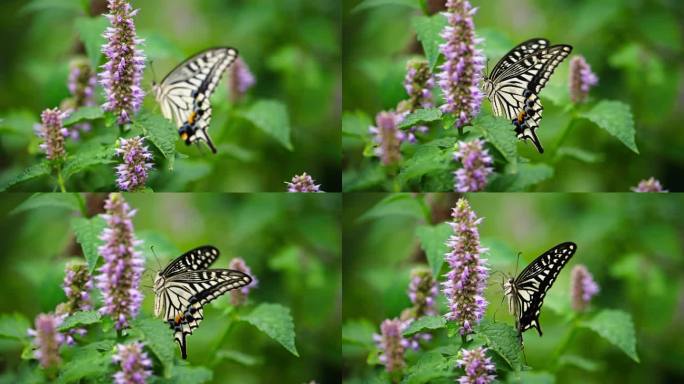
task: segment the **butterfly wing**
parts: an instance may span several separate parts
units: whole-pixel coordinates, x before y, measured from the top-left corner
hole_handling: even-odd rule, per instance
[[[251,277],[240,271],[224,269],[209,269],[207,270],[189,270],[174,275],[167,280],[163,289],[159,294],[164,310],[164,319],[174,331],[174,339],[179,343],[183,359],[187,358],[186,349],[186,336],[195,330],[203,318],[203,306],[228,291],[246,286],[253,281]]]
[[[496,80],[503,70],[515,64],[525,57],[541,49],[548,47],[549,41],[542,38],[533,38],[519,44],[512,49],[505,55],[502,57],[492,70],[488,77],[492,79]]]
[[[168,119],[173,120],[180,129],[186,124],[193,128],[185,141],[189,143],[201,140],[207,141],[214,152],[216,152],[206,131],[210,120],[211,110],[209,100],[226,69],[232,64],[237,57],[237,50],[227,47],[220,47],[205,50],[184,61],[171,71],[156,88],[156,97],[161,107],[162,114]],[[201,125],[195,125],[201,121]]]
[[[521,333],[532,327],[536,328],[541,337],[542,333],[539,322],[539,316],[543,300],[547,292],[556,280],[558,274],[575,252],[577,248],[576,244],[571,242],[566,242],[558,245],[544,253],[527,266],[514,281],[514,300],[519,311],[518,328]]]
[[[165,278],[168,278],[178,273],[189,271],[195,271],[209,268],[216,260],[220,254],[219,250],[215,247],[210,245],[204,245],[188,251],[171,262],[165,269],[160,272],[160,275]]]

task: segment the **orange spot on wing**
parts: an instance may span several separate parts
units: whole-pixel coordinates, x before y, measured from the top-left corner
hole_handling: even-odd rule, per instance
[[[189,116],[188,118],[188,122],[191,126],[192,125],[195,123],[196,113],[194,110]]]
[[[181,315],[182,314],[178,313],[175,318],[175,322],[176,324],[180,324],[181,320]]]
[[[517,119],[519,124],[521,124],[525,116],[525,111],[521,111],[518,116]]]

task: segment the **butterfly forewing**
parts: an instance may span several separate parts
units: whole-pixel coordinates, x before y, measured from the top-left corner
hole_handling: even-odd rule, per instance
[[[172,261],[160,274],[166,278],[178,273],[190,270],[197,270],[206,269],[214,263],[220,254],[219,250],[212,246],[206,245],[208,246],[200,246],[189,251]]]
[[[567,242],[558,245],[541,255],[526,267],[513,282],[512,297],[518,318],[518,328],[521,333],[530,328],[535,327],[541,337],[542,333],[539,321],[539,316],[544,297],[555,281],[559,273],[575,252],[577,248],[576,244],[571,242]]]
[[[512,49],[505,55],[502,57],[492,70],[489,76],[492,79],[496,80],[503,70],[511,66],[519,61],[523,58],[539,50],[547,47],[549,43],[548,40],[540,38],[533,38],[521,43]]]

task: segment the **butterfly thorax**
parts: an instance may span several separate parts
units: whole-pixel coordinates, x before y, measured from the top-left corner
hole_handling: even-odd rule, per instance
[[[159,272],[154,281],[155,303],[155,317],[159,317],[163,311],[163,308],[161,308],[161,303],[159,299],[162,293],[165,289],[165,278]]]
[[[515,298],[517,294],[517,290],[514,282],[514,278],[510,277],[503,285],[504,293],[508,299],[509,313],[517,317],[516,303]]]
[[[482,88],[488,99],[491,99],[492,95],[494,91],[494,84],[492,80],[487,77],[485,77],[483,81],[483,83]]]

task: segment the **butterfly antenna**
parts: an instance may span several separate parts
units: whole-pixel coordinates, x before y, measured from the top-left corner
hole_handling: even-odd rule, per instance
[[[154,245],[153,244],[150,248],[157,262],[159,269],[160,272],[162,268],[155,251],[154,249]]]
[[[520,256],[522,252],[518,252],[516,262],[516,267],[514,276],[517,276],[518,272],[517,273],[518,269],[518,265]]]

